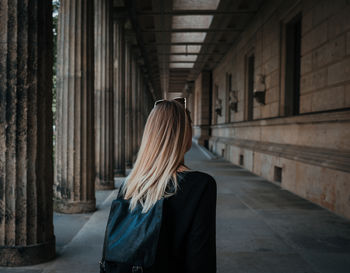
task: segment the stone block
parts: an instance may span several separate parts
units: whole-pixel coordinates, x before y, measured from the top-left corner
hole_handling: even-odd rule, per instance
[[[263,47],[262,53],[263,57],[262,59],[263,63],[265,63],[273,57],[278,56],[280,44],[279,41],[279,36],[276,35],[279,34],[279,31],[273,30],[276,32],[272,33],[275,35],[269,35],[267,42],[268,42],[266,46]],[[264,42],[267,37],[264,36]]]
[[[253,159],[254,154],[253,151],[246,149],[245,148],[243,153],[244,157],[244,165],[245,169],[247,169],[251,171],[253,170],[253,164],[254,158]]]
[[[280,163],[282,167],[283,171],[282,172],[282,188],[287,189],[292,192],[296,192],[299,187],[300,180],[298,179],[297,178],[298,174],[296,171],[296,166],[295,161],[284,158],[280,158]]]
[[[333,11],[333,9],[329,7],[334,6],[336,1],[322,0],[321,0],[313,7],[312,12],[312,26],[314,27],[316,26],[325,20],[330,16]],[[338,1],[338,2],[342,2],[340,1]]]
[[[235,135],[237,138],[246,139],[256,140],[260,140],[260,133],[261,127],[260,129],[257,125],[256,127],[245,127],[237,128],[236,131]]]
[[[302,9],[305,14],[308,14],[312,12],[312,10],[315,6],[315,5],[319,3],[319,0],[305,0],[303,1],[302,2]],[[311,13],[310,16],[312,19]]]
[[[275,117],[279,116],[279,103],[280,102],[276,101],[270,104],[270,117]]]
[[[281,90],[277,87],[273,87],[275,88],[268,89],[266,93],[265,99],[265,103],[267,104],[278,101],[279,95],[279,91]]]
[[[269,74],[277,69],[278,69],[279,62],[279,58],[278,56],[274,56],[265,63],[263,65],[263,70],[265,74]]]
[[[312,11],[306,11],[304,7],[303,9],[302,26],[302,35],[304,35],[312,29]]]
[[[295,162],[296,166],[296,181],[300,181],[299,182],[295,189],[295,193],[332,211],[334,211],[345,216],[349,217],[350,213],[350,205],[344,200],[348,199],[349,185],[344,183],[349,178],[349,174],[347,173],[317,166],[315,166],[300,162]]]
[[[350,32],[347,32],[346,37],[346,46],[347,44],[346,51],[346,55],[350,55]]]
[[[348,58],[341,61],[328,67],[328,84],[330,85],[339,83],[350,80],[350,58]]]
[[[261,117],[261,107],[257,106],[259,107],[254,107],[253,114],[253,118],[256,119],[262,118]]]
[[[300,89],[300,93],[302,94],[307,93],[316,89],[319,89],[325,87],[327,83],[327,68],[323,68],[312,73],[306,75],[301,78]]]
[[[347,84],[345,87],[344,94],[345,98],[344,102],[345,100],[345,104],[344,107],[350,107],[350,84]]]
[[[346,36],[342,35],[341,36],[333,40],[332,40],[328,43],[329,61],[330,62],[332,62],[340,60],[345,56],[345,37]]]
[[[321,91],[315,92],[312,95],[312,100],[311,104],[312,111],[320,111],[341,108],[344,106],[344,86],[337,86],[339,87],[328,88]]]
[[[328,25],[328,32],[327,30],[328,39],[332,39],[343,33],[344,33],[350,30],[350,15],[349,17],[350,11],[350,6],[349,4],[345,6],[339,10],[341,11],[330,17]],[[331,3],[335,2],[337,1],[331,1],[333,2]]]
[[[301,57],[301,75],[303,75],[311,71],[312,69],[312,53],[310,53],[306,55]]]
[[[325,35],[327,32],[327,26],[328,22],[326,21],[313,29],[302,37],[301,50],[301,54],[303,55],[307,53],[321,45],[325,42],[327,41],[327,35]]]
[[[310,93],[312,94],[307,94],[300,96],[300,113],[306,113],[311,112],[311,103],[312,95],[314,94]]]
[[[322,46],[316,50],[312,53],[312,65],[313,69],[316,69],[323,66],[328,64],[342,59],[345,55],[345,37],[346,36],[342,35],[341,36],[335,39],[331,40],[326,44]]]
[[[277,70],[275,71],[270,74],[266,76],[265,80],[266,88],[269,89],[278,85],[279,75],[279,71]]]
[[[240,148],[239,148],[235,146],[230,146],[230,161],[234,164],[239,165],[239,158],[240,152]]]
[[[262,154],[258,152],[254,152],[253,160],[254,160],[253,168],[253,172],[258,175],[261,175],[261,166],[262,162],[261,158]]]
[[[255,50],[255,69],[258,69],[262,67],[263,63],[263,50],[262,52],[261,47],[257,46],[257,48]]]
[[[268,105],[262,105],[261,108],[261,118],[266,118],[270,116],[270,104],[266,104]]]
[[[273,181],[273,178],[272,167],[274,164],[275,159],[274,156],[271,156],[267,154],[261,154],[261,164],[260,175],[267,179],[271,181]]]

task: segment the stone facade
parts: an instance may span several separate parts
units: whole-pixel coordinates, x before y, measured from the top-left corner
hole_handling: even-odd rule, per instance
[[[196,113],[196,138],[208,138],[210,149],[236,164],[240,164],[257,174],[262,176],[303,197],[350,219],[350,205],[349,201],[350,185],[345,182],[350,180],[350,165],[348,160],[350,153],[350,86],[350,59],[349,42],[350,20],[349,16],[350,8],[348,1],[316,1],[308,0],[299,2],[293,1],[267,1],[250,22],[231,48],[212,72],[212,102],[210,107],[204,107],[197,100],[194,104]],[[288,102],[285,98],[286,94],[287,45],[286,40],[288,36],[287,23],[301,13],[301,29],[299,114],[288,116],[286,111]],[[254,54],[254,88],[259,85],[258,75],[263,75],[265,91],[265,105],[254,99],[251,106],[253,117],[251,121],[247,121],[248,97],[247,93],[248,79],[248,57]],[[201,133],[200,126],[206,126],[208,122],[198,122],[198,118],[202,115],[202,107],[211,113],[211,136]],[[229,107],[230,91],[234,92],[238,102],[236,112]],[[196,81],[195,98],[208,91],[201,89],[201,74]],[[214,110],[221,99],[221,116]],[[228,89],[228,76],[232,86]]]

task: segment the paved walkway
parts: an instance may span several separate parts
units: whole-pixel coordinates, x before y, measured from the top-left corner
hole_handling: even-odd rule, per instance
[[[222,159],[213,159],[208,152],[194,144],[185,157],[185,163],[191,168],[209,173],[216,179],[218,186],[217,219],[217,250],[218,272],[225,273],[350,273],[350,222],[288,192],[245,170]],[[0,267],[0,272],[9,273],[52,273],[75,272],[98,273],[98,261],[101,255],[103,236],[111,202],[116,196],[116,191],[100,191],[96,193],[98,210],[92,214],[67,215],[55,213],[54,220],[57,245],[57,258],[51,262],[29,267],[5,268]]]

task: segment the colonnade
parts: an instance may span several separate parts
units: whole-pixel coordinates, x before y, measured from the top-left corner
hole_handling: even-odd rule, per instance
[[[125,27],[128,19],[124,12],[119,14],[112,6],[112,0],[61,0],[58,23],[57,58],[56,120],[52,121],[52,68],[53,62],[52,7],[50,2],[42,0],[29,0],[24,4],[1,0],[0,11],[1,28],[0,33],[0,156],[0,265],[10,266],[36,264],[52,259],[55,255],[55,238],[53,230],[53,210],[64,213],[79,213],[90,212],[96,210],[95,190],[113,189],[115,176],[125,176],[127,167],[131,168],[136,156],[146,119],[153,105],[154,99],[149,91],[147,79],[135,38],[130,36],[131,30]],[[53,125],[55,129],[55,145],[53,145]]]

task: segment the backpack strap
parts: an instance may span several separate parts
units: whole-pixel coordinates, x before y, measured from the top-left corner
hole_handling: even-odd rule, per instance
[[[107,224],[106,227],[105,231],[104,240],[102,254],[102,258],[99,262],[100,266],[100,273],[104,273],[106,269],[105,268],[105,250],[106,246],[107,234],[107,226],[108,228]]]
[[[103,247],[102,252],[102,257],[100,261],[99,260],[100,268],[100,273],[102,273],[106,272],[105,269],[105,252],[106,246],[107,236],[108,220],[107,222],[105,231]],[[125,180],[124,180],[119,188],[118,195],[117,193],[117,198],[121,197],[122,196],[121,191],[121,189],[125,182]]]

